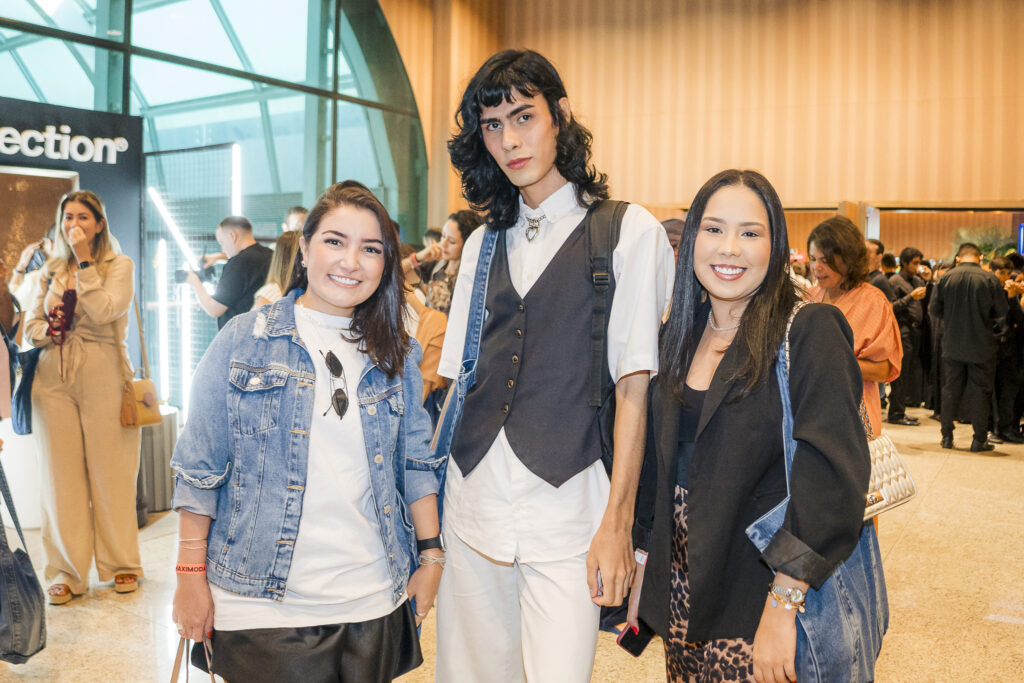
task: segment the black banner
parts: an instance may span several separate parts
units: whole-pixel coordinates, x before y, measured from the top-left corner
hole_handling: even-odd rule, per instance
[[[0,252],[9,268],[13,268],[22,249],[29,244],[42,238],[55,223],[60,195],[71,189],[91,190],[100,196],[106,205],[109,228],[123,250],[136,264],[137,283],[141,270],[141,238],[143,151],[142,146],[143,123],[140,117],[78,109],[0,97]],[[133,323],[129,343],[133,358],[138,358],[138,342]]]

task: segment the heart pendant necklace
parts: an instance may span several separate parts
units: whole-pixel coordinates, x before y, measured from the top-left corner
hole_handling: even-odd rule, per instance
[[[536,218],[525,217],[529,225],[528,225],[526,232],[527,240],[532,242],[538,234],[541,221],[543,216]]]

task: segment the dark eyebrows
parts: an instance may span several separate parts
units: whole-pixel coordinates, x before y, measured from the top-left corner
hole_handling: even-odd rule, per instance
[[[526,103],[510,111],[506,118],[510,119],[514,118],[525,111],[534,108],[534,104]],[[491,117],[489,118],[480,118],[480,125],[486,125],[492,123],[500,123],[500,117]]]
[[[710,216],[703,216],[701,222],[708,221],[723,225],[727,224],[726,220]],[[742,227],[747,227],[751,226],[765,228],[768,226],[763,223],[758,221],[749,221],[738,224]]]
[[[348,235],[337,230],[331,229],[325,229],[321,234],[326,237],[328,234],[337,236],[343,238],[348,239]],[[373,238],[369,239],[363,239],[362,244],[378,244],[382,246],[384,243],[382,239]]]

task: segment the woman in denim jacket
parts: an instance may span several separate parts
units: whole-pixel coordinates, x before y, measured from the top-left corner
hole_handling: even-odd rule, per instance
[[[318,200],[305,224],[289,292],[277,302],[233,319],[215,338],[195,373],[189,417],[170,462],[177,474],[173,506],[180,514],[180,543],[173,617],[182,636],[212,642],[212,670],[230,681],[388,681],[422,663],[416,629],[433,604],[444,561],[435,499],[443,460],[430,459],[430,421],[421,404],[420,350],[402,326],[402,286],[397,229],[382,205],[365,187],[351,181],[330,187]]]

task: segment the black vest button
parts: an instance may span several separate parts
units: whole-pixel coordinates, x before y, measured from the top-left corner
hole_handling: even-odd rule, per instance
[[[523,303],[520,303],[518,306],[518,310],[521,312],[523,312],[525,311],[525,307]]]
[[[507,380],[507,387],[511,390],[514,386],[514,380],[510,378],[510,379]]]
[[[523,333],[521,329],[516,329],[514,333],[517,338],[521,338],[523,335]]]
[[[513,354],[511,361],[514,365],[519,363],[519,357],[517,354]]]
[[[504,404],[503,409],[502,408],[503,413],[507,415],[508,414],[510,409],[510,405],[508,404]]]

